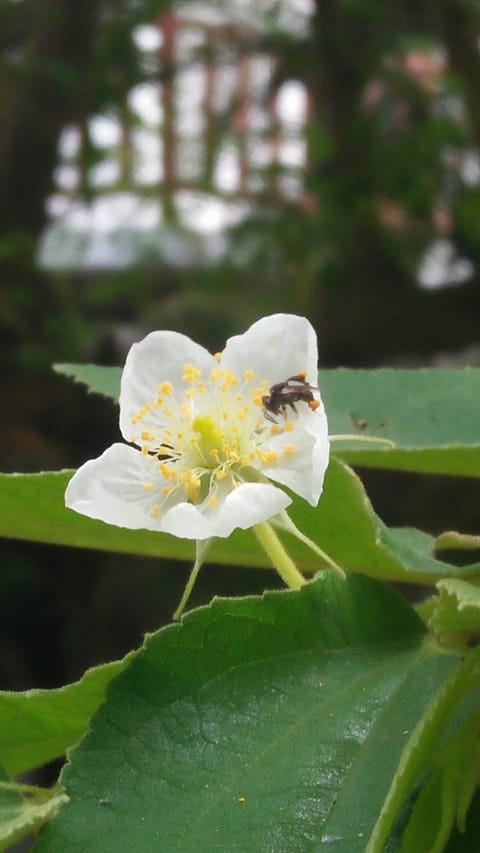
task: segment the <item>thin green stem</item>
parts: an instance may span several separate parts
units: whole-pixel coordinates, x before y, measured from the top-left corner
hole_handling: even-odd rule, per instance
[[[263,548],[271,560],[273,565],[284,582],[290,589],[298,589],[302,587],[306,581],[286,551],[284,547],[271,525],[267,521],[253,526],[253,530]]]
[[[173,620],[179,620],[187,604],[198,576],[200,570],[203,564],[207,550],[208,550],[212,541],[210,538],[209,540],[197,541],[196,544],[196,558],[192,569],[178,606],[173,615]]]
[[[184,590],[180,602],[173,615],[173,620],[178,621],[184,610],[189,599],[202,565],[202,561],[196,560],[193,567]]]
[[[320,557],[325,564],[335,570],[344,580],[345,576],[345,572],[320,546],[304,534],[293,522],[285,511],[281,511],[276,518],[275,522],[277,527],[293,535]]]
[[[395,442],[389,439],[381,437],[355,434],[339,434],[329,436],[330,441],[331,443],[339,441],[354,441],[370,443],[377,443],[385,445],[391,448],[396,448]]]

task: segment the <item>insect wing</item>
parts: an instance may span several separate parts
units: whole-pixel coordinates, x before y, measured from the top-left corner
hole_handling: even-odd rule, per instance
[[[307,382],[303,374],[299,374],[288,378],[283,384],[293,390],[302,388],[310,390],[318,390],[318,386],[314,386]]]

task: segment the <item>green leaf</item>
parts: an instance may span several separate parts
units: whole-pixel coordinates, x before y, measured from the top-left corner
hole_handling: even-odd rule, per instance
[[[480,476],[480,438],[478,427],[480,416],[480,369],[464,368],[460,369],[428,369],[406,370],[387,369],[365,370],[340,369],[320,371],[319,382],[329,421],[331,435],[357,435],[361,441],[335,442],[334,453],[351,464],[400,470],[473,476]],[[56,370],[85,384],[93,391],[118,399],[121,369],[70,364],[55,366]],[[396,445],[393,449],[385,445],[363,442],[367,435],[389,440]]]
[[[0,763],[11,777],[26,772],[63,755],[67,749],[77,743],[86,731],[91,716],[104,699],[105,690],[111,680],[125,667],[131,655],[123,659],[87,670],[80,681],[58,689],[42,689],[20,692],[0,691]]]
[[[14,844],[30,834],[38,831],[44,822],[54,817],[61,805],[67,802],[68,798],[65,794],[57,790],[51,791],[30,786],[16,785],[9,782],[7,774],[0,770],[0,851],[8,850]]]
[[[445,741],[451,726],[468,696],[478,689],[480,670],[480,655],[476,651],[468,653],[460,665],[452,672],[417,723],[406,743],[391,785],[366,849],[367,853],[382,853],[402,804],[412,791],[433,767],[434,773],[418,801],[420,815],[431,802],[437,802],[437,814],[418,829],[417,836],[413,829],[404,839],[405,849],[417,853],[433,853],[441,850],[450,830],[456,812],[460,825],[463,825],[468,804],[473,793],[478,751],[474,753],[474,763],[468,772],[465,779],[460,782],[456,779],[458,761],[464,751],[465,741],[478,735],[478,706],[464,725],[455,731],[446,747]],[[442,777],[434,771],[444,762],[446,767]],[[453,807],[449,797],[455,791],[455,803]],[[437,838],[442,838],[441,847],[434,846]],[[445,801],[445,790],[448,790],[448,802]],[[413,818],[413,823],[417,825],[417,818]],[[412,848],[415,838],[417,847]]]
[[[477,853],[480,849],[480,790],[478,787],[468,813],[465,832],[461,832],[455,827],[445,849],[445,853]]]
[[[373,370],[336,370],[320,372],[320,385],[329,421],[331,434],[352,434],[377,436],[394,442],[396,446],[392,449],[378,445],[337,443],[334,451],[351,464],[401,470],[474,476],[480,476],[480,436],[478,428],[480,413],[480,369],[465,368],[461,369]],[[478,400],[479,412],[475,411]]]
[[[469,534],[465,534],[455,531],[445,531],[436,537],[434,544],[435,551],[444,550],[480,550],[480,536]]]
[[[428,584],[452,575],[469,577],[480,573],[480,564],[473,564],[460,568],[436,559],[431,555],[434,539],[426,534],[411,529],[389,530],[374,512],[358,476],[338,459],[332,459],[327,473],[324,491],[318,506],[314,508],[296,497],[291,508],[291,516],[298,528],[317,543],[334,559],[346,568],[380,578]],[[191,541],[149,531],[130,531],[84,517],[64,507],[64,491],[72,472],[65,471],[37,474],[0,474],[0,536],[149,556],[193,560],[193,547]],[[268,559],[250,531],[237,530],[229,539],[217,539],[208,555],[208,562],[260,567],[269,567]],[[321,565],[318,557],[292,537],[285,535],[284,540],[292,557],[305,572],[314,573]]]
[[[443,748],[438,750],[436,759],[437,765],[417,800],[403,837],[401,853],[420,853],[424,851],[431,853],[442,853],[449,838],[455,821],[460,831],[465,831],[467,812],[474,795],[480,776],[480,717],[478,708],[454,734]]]
[[[92,730],[73,753],[61,779],[71,800],[42,832],[35,853],[64,853],[65,848],[100,853],[122,850],[154,851],[245,850],[294,851],[327,846],[339,853],[363,853],[408,735],[450,672],[458,666],[458,657],[434,650],[413,610],[390,587],[357,575],[343,582],[331,572],[296,592],[286,591],[237,600],[219,600],[148,638],[144,648],[110,688],[106,701],[92,722]]]
[[[56,364],[52,366],[56,373],[60,374],[72,379],[76,382],[87,386],[88,390],[93,393],[97,393],[111,398],[117,402],[120,394],[120,381],[122,373],[122,368],[118,367],[105,367],[89,364]]]
[[[472,631],[480,629],[480,589],[464,580],[451,578],[438,582],[437,587],[440,595],[430,618],[430,623],[436,631]]]

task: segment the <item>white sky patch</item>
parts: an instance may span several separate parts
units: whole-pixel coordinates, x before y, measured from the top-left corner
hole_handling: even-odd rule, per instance
[[[216,67],[216,84],[214,88],[212,100],[213,104],[213,109],[217,112],[222,112],[227,108],[231,101],[238,83],[238,70],[231,64],[223,64]]]
[[[63,219],[62,225],[75,231],[91,232],[90,231],[106,234],[126,227],[136,230],[149,229],[158,227],[160,220],[160,210],[159,201],[152,199],[140,199],[132,193],[112,193],[111,195],[97,198],[89,205],[82,203],[71,203],[65,208],[58,204],[58,198],[53,207],[61,210]]]
[[[239,157],[238,150],[232,145],[227,145],[220,151],[216,161],[214,177],[216,184],[222,192],[234,192],[239,188],[240,174]]]
[[[303,182],[300,176],[284,174],[279,177],[279,183],[281,190],[285,196],[291,200],[298,200],[301,198],[303,191]]]
[[[305,86],[297,80],[292,80],[284,83],[280,88],[277,100],[277,107],[280,119],[289,128],[302,128],[306,122],[307,114],[307,94]]]
[[[109,148],[120,144],[122,136],[122,128],[120,123],[114,115],[106,114],[99,114],[91,118],[89,122],[89,129],[91,140],[95,146],[103,148]]]
[[[253,56],[249,64],[249,81],[254,95],[257,94],[262,96],[266,93],[271,72],[273,66],[272,59],[267,56],[257,55],[259,56]]]
[[[79,154],[81,142],[80,128],[70,125],[66,127],[61,133],[58,145],[60,159],[73,159]]]
[[[93,220],[94,228],[99,231],[108,232],[127,227],[134,230],[150,229],[159,226],[159,204],[156,200],[140,199],[132,193],[118,193],[111,196],[96,199],[91,206],[90,210]]]
[[[474,273],[473,264],[467,259],[456,256],[453,244],[448,240],[436,240],[427,251],[420,265],[417,276],[418,282],[422,289],[431,290],[460,285],[469,280]]]
[[[283,165],[300,169],[305,165],[306,157],[306,145],[304,139],[284,139],[280,147],[279,156],[279,160]]]
[[[59,166],[55,169],[54,176],[55,183],[60,190],[69,191],[73,191],[78,187],[79,181],[79,171],[76,166],[65,163],[65,164]]]
[[[252,165],[257,168],[263,169],[268,167],[272,160],[272,145],[270,141],[264,141],[264,139],[252,137],[249,141],[249,148],[248,153],[249,159]]]
[[[254,104],[249,106],[247,112],[247,123],[250,130],[259,132],[267,130],[269,125],[267,113],[263,107],[259,104]]]
[[[177,205],[185,225],[203,233],[211,233],[220,231],[226,226],[230,226],[241,220],[246,213],[247,205],[241,203],[233,204],[200,193],[188,192],[179,192],[176,196]]]
[[[67,196],[59,194],[52,194],[47,201],[47,212],[49,217],[56,219],[65,216],[70,208],[72,203],[70,199]]]
[[[120,177],[120,167],[117,161],[109,158],[95,165],[90,171],[90,180],[95,187],[107,187],[116,183]]]
[[[196,137],[191,138],[182,138],[176,147],[177,169],[181,181],[196,182],[202,179],[204,172],[204,146]]]
[[[177,135],[198,135],[202,133],[205,125],[203,110],[205,91],[205,70],[200,64],[195,64],[177,75],[176,86],[176,98],[177,112],[175,124]]]
[[[480,159],[478,154],[475,150],[467,153],[463,156],[460,173],[464,182],[470,186],[475,186],[479,184],[480,180]]]
[[[163,118],[163,109],[160,98],[160,89],[158,84],[147,82],[134,87],[130,92],[128,98],[129,106],[135,111],[142,122],[148,126],[158,127],[161,123]]]
[[[142,186],[158,184],[161,180],[163,176],[162,158],[163,156],[163,144],[161,136],[157,133],[146,129],[140,128],[132,132],[133,154],[134,152],[133,167],[133,180]]]
[[[150,25],[140,25],[133,31],[133,38],[135,43],[138,48],[144,51],[149,52],[159,51],[162,47],[163,39],[161,31],[157,27]]]

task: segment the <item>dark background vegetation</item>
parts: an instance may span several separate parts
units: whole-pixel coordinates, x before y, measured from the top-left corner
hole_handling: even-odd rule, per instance
[[[36,262],[38,241],[47,224],[46,200],[51,192],[59,135],[67,124],[119,105],[143,73],[131,38],[135,25],[149,23],[168,8],[163,0],[84,0],[79,4],[55,0],[0,0],[0,469],[7,472],[74,467],[98,453],[118,435],[117,412],[108,401],[88,395],[51,371],[53,361],[122,363],[129,335],[132,340],[155,328],[176,328],[217,351],[229,334],[236,333],[263,314],[286,310],[308,315],[319,333],[322,366],[428,365],[478,363],[480,296],[480,182],[465,179],[465,162],[476,162],[480,145],[480,4],[474,0],[361,0],[318,0],[308,37],[291,39],[272,25],[271,32],[261,32],[252,48],[277,56],[277,84],[284,79],[302,80],[311,92],[310,157],[302,203],[282,202],[267,193],[252,201],[252,212],[231,237],[246,259],[240,264],[225,256],[215,267],[189,268],[147,263],[117,272],[45,271]],[[78,677],[87,666],[119,656],[141,642],[143,633],[169,620],[190,567],[4,540],[0,571],[0,676],[2,689],[57,685]],[[478,532],[478,490],[468,481],[362,473],[376,508],[389,524],[415,524],[433,531],[455,527]],[[194,601],[206,601],[214,594],[254,592],[276,583],[267,573],[205,567]],[[439,238],[447,240],[453,257],[469,263],[470,275],[459,284],[446,268],[443,287],[427,291],[418,285],[418,270],[428,248]]]

